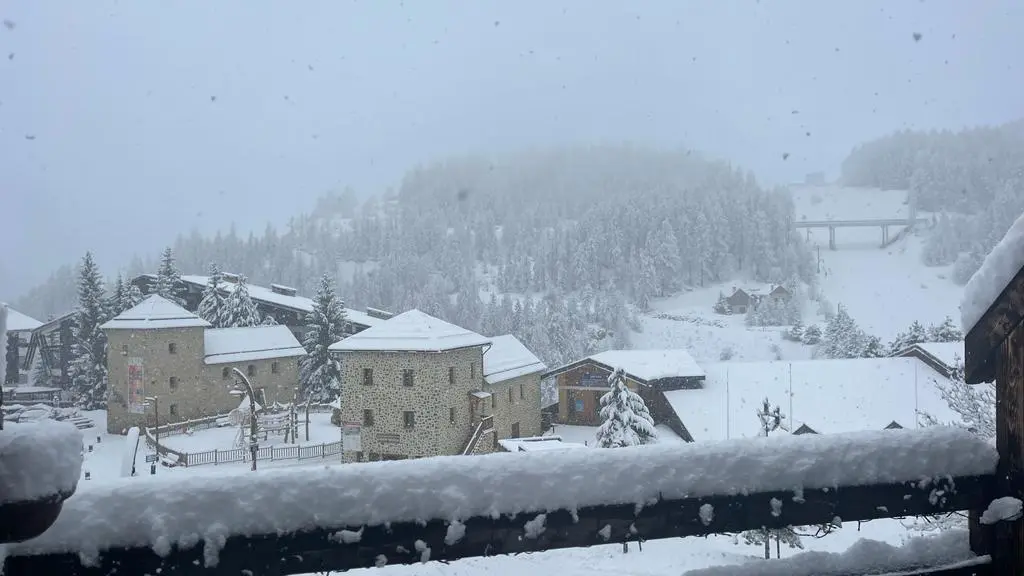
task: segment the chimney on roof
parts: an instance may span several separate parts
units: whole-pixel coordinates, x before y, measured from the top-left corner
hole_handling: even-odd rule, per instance
[[[297,289],[295,288],[279,284],[271,284],[270,287],[273,292],[280,295],[289,296],[293,297],[297,295]]]

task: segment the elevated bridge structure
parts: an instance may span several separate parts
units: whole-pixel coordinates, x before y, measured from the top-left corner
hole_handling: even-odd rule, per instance
[[[894,238],[890,239],[890,227],[899,226],[904,227],[904,231],[909,230],[918,225],[927,225],[930,221],[926,218],[895,218],[891,219],[863,219],[841,220],[804,220],[795,222],[794,227],[798,229],[821,229],[829,229],[829,249],[836,250],[836,228],[877,227],[881,229],[881,247],[884,248],[898,238],[899,234]]]

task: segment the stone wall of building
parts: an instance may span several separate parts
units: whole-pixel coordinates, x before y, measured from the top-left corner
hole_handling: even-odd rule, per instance
[[[268,405],[278,402],[282,404],[293,402],[299,383],[299,357],[254,360],[243,362],[211,364],[203,366],[203,378],[214,388],[221,388],[227,397],[221,407],[220,413],[239,406],[239,399],[229,396],[228,391],[233,387],[235,378],[230,368],[237,368],[248,377],[258,398],[264,398]]]
[[[107,413],[107,433],[119,434],[131,426],[153,426],[157,421],[161,424],[226,413],[239,405],[239,398],[230,394],[234,379],[229,370],[226,379],[224,369],[234,366],[246,373],[251,364],[256,372],[250,379],[255,389],[264,388],[269,402],[291,402],[298,385],[298,357],[260,360],[242,363],[205,365],[203,327],[138,330],[116,329],[107,331],[109,345],[107,362],[110,394]],[[155,415],[153,406],[133,410],[129,405],[128,374],[131,361],[142,365],[143,395],[158,397],[159,414]],[[277,373],[273,371],[273,363],[277,363]]]
[[[531,437],[541,435],[543,431],[541,425],[541,401],[540,372],[522,376],[492,385],[486,385],[485,389],[495,395],[496,406],[493,410],[494,416],[494,424],[498,439],[506,439],[516,437]],[[512,427],[513,423],[519,423],[519,434],[514,436]]]
[[[137,330],[117,329],[106,331],[108,342],[108,355],[107,362],[110,394],[107,413],[107,433],[119,434],[131,426],[152,426],[157,421],[162,423],[210,415],[208,407],[217,404],[226,394],[219,390],[215,393],[202,379],[204,350],[203,327]],[[128,373],[132,361],[142,366],[142,395],[158,397],[159,414],[154,414],[154,407],[129,406]]]
[[[342,421],[362,424],[360,439],[362,454],[345,453],[345,461],[370,460],[385,455],[392,457],[420,457],[461,453],[476,423],[471,409],[470,392],[481,388],[482,348],[472,348],[438,353],[408,352],[342,352]],[[403,385],[404,369],[413,369],[413,386]],[[404,412],[413,412],[415,421],[411,428],[405,427]],[[364,372],[367,368],[373,370],[373,384],[363,384]],[[373,425],[364,425],[364,410],[372,411]],[[454,383],[450,381],[449,369],[454,369]]]

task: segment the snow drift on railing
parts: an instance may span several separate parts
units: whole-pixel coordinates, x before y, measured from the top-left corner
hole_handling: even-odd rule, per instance
[[[407,521],[462,520],[478,516],[579,509],[594,505],[645,504],[664,499],[907,482],[945,476],[992,475],[998,458],[992,446],[965,430],[937,426],[916,430],[894,430],[815,436],[811,435],[745,439],[705,444],[667,444],[611,449],[461,456],[327,466],[322,468],[274,469],[234,476],[220,483],[209,476],[123,479],[94,487],[69,499],[54,526],[39,538],[9,547],[9,555],[77,551],[87,563],[105,548],[151,546],[159,554],[167,554],[175,543],[190,547],[202,539],[214,559],[226,536],[282,533],[315,528],[349,528]]]
[[[50,420],[43,420],[32,423],[19,423],[7,422],[0,432],[0,503],[28,501],[54,496],[59,493],[68,494],[74,492],[81,474],[83,443],[81,431],[69,422],[61,422]]]
[[[814,551],[801,553],[786,559],[768,561],[757,559],[743,565],[722,566],[688,571],[682,576],[822,576],[860,574],[891,574],[929,568],[978,565],[989,562],[989,557],[977,557],[970,551],[968,533],[964,530],[954,530],[937,536],[913,538],[899,548],[876,540],[861,539],[844,552],[836,553]]]

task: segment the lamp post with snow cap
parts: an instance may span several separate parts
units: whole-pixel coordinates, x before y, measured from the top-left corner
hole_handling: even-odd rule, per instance
[[[232,371],[236,377],[235,387],[228,392],[234,396],[249,398],[250,418],[250,448],[252,463],[251,468],[252,472],[257,470],[258,440],[258,430],[256,408],[256,400],[253,388],[246,375],[237,368],[232,367]]]
[[[156,447],[155,448],[156,452],[159,453],[159,427],[158,396],[150,396],[144,398],[144,406],[152,406],[154,413],[154,430]]]

